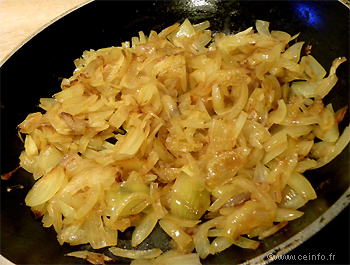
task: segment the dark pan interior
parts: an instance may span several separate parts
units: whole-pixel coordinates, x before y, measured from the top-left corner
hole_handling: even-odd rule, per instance
[[[292,34],[301,33],[298,39],[313,44],[312,54],[328,71],[335,57],[344,56],[349,59],[349,9],[338,1],[256,1],[232,1],[182,0],[180,1],[96,1],[86,5],[60,19],[45,29],[29,41],[7,60],[1,68],[1,174],[7,173],[17,167],[19,162],[18,157],[24,146],[17,135],[16,127],[29,113],[39,111],[37,105],[41,97],[49,97],[60,90],[60,80],[64,77],[70,77],[74,69],[73,60],[81,56],[84,50],[120,45],[122,41],[129,40],[141,30],[148,34],[152,30],[158,31],[176,22],[181,22],[187,17],[194,23],[209,19],[213,31],[232,33],[254,26],[256,19],[270,21],[270,30],[281,30]],[[59,245],[56,239],[56,234],[52,228],[47,229],[42,227],[41,220],[35,220],[30,208],[25,206],[24,198],[34,182],[30,174],[20,169],[7,181],[1,180],[1,254],[16,264],[84,264],[84,260],[64,256],[64,254],[77,250],[90,249],[88,245],[80,246]],[[246,250],[233,247],[219,254],[205,259],[202,264],[235,264],[245,262],[274,248],[305,228],[330,208],[349,187],[349,146],[343,153],[328,165],[316,171],[308,172],[306,175],[315,188],[319,197],[302,208],[306,214],[263,242],[256,251]],[[322,253],[327,257],[331,253],[335,254],[334,261],[320,260],[311,263],[349,263],[349,206],[339,216],[312,238],[295,249],[292,253],[305,255]],[[338,68],[339,82],[327,97],[325,101],[332,102],[335,110],[349,104],[349,60]],[[156,229],[146,243],[150,245],[168,249],[168,237]],[[121,237],[120,246],[128,244],[127,239],[130,235],[129,231]],[[18,184],[23,185],[24,189],[17,189],[7,192],[7,188]],[[342,129],[350,122],[348,114],[340,125]],[[131,261],[119,258],[114,264],[126,264]],[[296,263],[291,261],[278,261],[277,263]],[[335,239],[345,236],[345,240]]]

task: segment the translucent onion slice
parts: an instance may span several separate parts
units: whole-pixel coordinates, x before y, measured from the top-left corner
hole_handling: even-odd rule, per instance
[[[311,72],[307,72],[307,67],[305,70],[312,78],[321,79],[325,77],[326,73],[326,71],[322,66],[312,55],[308,55],[307,57],[306,55],[306,61]]]
[[[178,264],[189,265],[201,265],[201,263],[199,257],[197,253],[183,254],[171,250],[166,252],[160,256],[154,259],[138,259],[131,261],[131,265],[172,265]]]
[[[219,217],[209,220],[199,226],[195,233],[193,237],[193,239],[195,246],[196,252],[198,253],[199,257],[203,259],[207,257],[210,253],[210,242],[208,238],[208,232],[210,228],[215,227],[227,219],[223,216],[219,216]]]
[[[175,240],[179,247],[183,249],[192,241],[192,237],[187,234],[187,232],[186,234],[182,228],[171,221],[166,219],[161,219],[159,222],[159,224],[164,231],[171,237]]]
[[[304,213],[300,211],[292,209],[278,207],[276,212],[276,216],[274,220],[275,222],[290,221],[298,218],[302,216]]]
[[[64,168],[60,165],[59,165],[54,168],[48,173],[35,183],[31,190],[28,193],[25,199],[25,203],[29,206],[35,206],[43,203],[47,201],[60,189],[65,177],[65,172]]]
[[[301,196],[306,200],[311,200],[316,199],[317,196],[315,191],[310,183],[302,174],[295,172],[293,172],[290,176],[287,181],[287,184]]]
[[[143,240],[147,238],[150,233],[151,233],[158,221],[157,214],[153,211],[143,217],[140,222],[135,228],[133,232],[131,241],[132,243],[133,248],[134,247],[140,244]]]
[[[275,233],[279,230],[281,229],[289,223],[286,221],[279,223],[261,233],[258,238],[260,240],[269,236]]]
[[[210,204],[210,200],[209,193],[201,184],[199,178],[195,177],[191,177],[184,173],[183,173],[178,176],[175,183],[172,188],[172,191],[170,195],[171,200],[170,203],[171,213],[180,218],[186,219],[190,219],[195,220],[200,218],[204,213]]]
[[[228,248],[232,245],[236,245],[242,248],[251,249],[256,249],[260,244],[260,242],[240,236],[236,239],[233,237],[222,236],[215,238],[211,245],[211,253],[214,254],[218,252],[220,252]]]
[[[32,135],[26,135],[25,142],[24,146],[27,154],[30,156],[34,156],[38,155],[38,149],[32,137],[30,136]]]
[[[173,223],[179,226],[184,227],[195,227],[199,222],[200,224],[200,220],[192,220],[179,218],[174,216],[170,214],[166,214],[164,217],[164,219],[170,220]]]
[[[113,259],[103,254],[91,252],[86,250],[82,251],[77,251],[66,254],[66,256],[74,257],[78,258],[85,259],[91,263],[92,264],[106,264],[103,262],[109,262],[113,261]]]
[[[287,184],[282,193],[282,199],[281,203],[279,203],[278,207],[293,209],[297,209],[303,206],[307,201],[294,190],[288,185]]]
[[[257,20],[255,25],[257,30],[260,35],[267,36],[271,36],[271,34],[269,30],[269,25],[270,23],[266,21],[258,20]]]
[[[298,42],[290,46],[282,55],[281,53],[281,58],[288,60],[291,60],[297,63],[299,61],[302,47],[304,43],[305,42]]]
[[[147,250],[134,250],[124,249],[117,247],[112,247],[108,250],[116,256],[123,257],[133,259],[149,259],[157,257],[161,255],[162,251],[158,248],[151,249]]]
[[[340,137],[338,139],[335,144],[333,143],[321,142],[317,143],[312,147],[311,152],[312,157],[316,157],[318,158],[317,163],[318,163],[317,168],[321,167],[330,162],[331,161],[342,152],[349,143],[350,141],[350,129],[348,125],[344,130]]]

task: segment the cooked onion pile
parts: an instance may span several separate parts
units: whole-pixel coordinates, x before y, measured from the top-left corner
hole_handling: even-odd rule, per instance
[[[41,98],[40,107],[45,111],[31,114],[19,125],[19,131],[25,135],[25,148],[20,157],[20,166],[32,173],[37,181],[24,200],[37,216],[41,216],[44,227],[54,226],[60,244],[67,243],[74,245],[89,243],[95,249],[111,246],[110,251],[116,255],[136,259],[133,264],[151,264],[152,260],[177,260],[182,264],[200,264],[199,260],[234,245],[244,248],[257,249],[260,240],[272,234],[304,213],[297,209],[316,197],[315,191],[303,173],[307,170],[318,168],[329,162],[345,148],[350,138],[349,127],[340,135],[338,125],[347,111],[347,106],[335,112],[331,104],[325,106],[322,100],[337,82],[336,69],[346,58],[335,59],[328,75],[312,55],[301,56],[302,42],[282,31],[269,31],[269,22],[256,21],[256,32],[252,27],[233,35],[218,33],[212,37],[208,21],[193,25],[186,19],[181,25],[177,23],[158,33],[151,31],[148,37],[143,32],[121,46],[87,51],[75,61],[76,69],[71,78],[62,80],[61,91],[50,98]],[[162,255],[159,249],[137,250],[138,245],[146,239],[157,224],[172,238],[172,251]],[[135,226],[131,241],[134,250],[117,249],[118,233]],[[85,258],[89,254],[80,252],[71,255]]]

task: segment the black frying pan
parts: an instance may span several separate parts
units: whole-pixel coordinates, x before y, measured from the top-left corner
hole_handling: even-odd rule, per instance
[[[182,0],[180,1],[99,1],[90,3],[58,20],[29,41],[4,63],[1,68],[1,174],[7,173],[18,166],[18,156],[23,149],[23,145],[17,135],[16,127],[29,113],[38,111],[37,105],[41,97],[48,97],[59,91],[61,78],[71,76],[74,69],[73,60],[81,56],[84,50],[120,45],[122,41],[129,40],[141,30],[148,34],[152,29],[158,32],[165,27],[188,18],[194,23],[209,19],[213,31],[228,33],[240,31],[254,25],[257,18],[271,22],[270,29],[286,31],[292,35],[301,32],[299,39],[313,44],[312,53],[328,71],[334,58],[341,56],[349,57],[349,8],[337,1],[304,2],[288,1],[236,1]],[[234,264],[246,262],[257,263],[269,262],[267,253],[282,254],[298,246],[291,254],[300,255],[301,260],[283,261],[279,260],[274,263],[306,263],[310,264],[329,263],[349,263],[349,202],[350,198],[349,183],[349,146],[341,155],[328,165],[316,171],[308,172],[306,175],[315,188],[319,198],[310,202],[301,209],[307,213],[302,217],[292,222],[276,234],[266,239],[256,251],[240,249],[234,246],[217,255],[208,257],[202,264]],[[30,208],[25,206],[24,198],[34,182],[30,174],[20,169],[7,181],[1,180],[1,254],[16,264],[82,264],[87,262],[63,255],[76,250],[91,249],[88,245],[80,246],[58,245],[55,230],[43,228],[40,220],[35,220]],[[340,81],[326,98],[327,103],[332,101],[335,110],[349,104],[349,60],[338,68],[337,73]],[[146,242],[151,246],[159,246],[165,249],[169,248],[168,237],[157,229]],[[305,243],[301,244],[337,215],[345,206],[346,210],[316,235]],[[126,244],[131,231],[127,231],[121,238],[120,245]],[[7,188],[18,184],[23,185],[24,189],[14,189],[8,193]],[[119,258],[114,264],[126,264],[131,261]],[[340,125],[342,130],[349,122],[349,115]]]

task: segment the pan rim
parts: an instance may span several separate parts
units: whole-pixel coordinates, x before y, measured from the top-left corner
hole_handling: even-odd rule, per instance
[[[275,257],[284,255],[297,247],[317,233],[330,222],[347,207],[350,205],[350,186],[337,201],[319,217],[305,228],[281,244],[250,260],[239,264],[240,265],[260,265],[267,264],[274,261],[273,259],[269,259],[268,255],[272,253]],[[73,7],[46,23],[22,41],[9,53],[8,53],[0,63],[0,68],[4,65],[7,60],[20,49],[20,48],[45,29],[60,19],[82,7],[96,0],[85,0],[84,2]],[[0,253],[0,264],[9,265],[16,265],[1,254]],[[336,0],[341,3],[350,10],[350,0]]]

